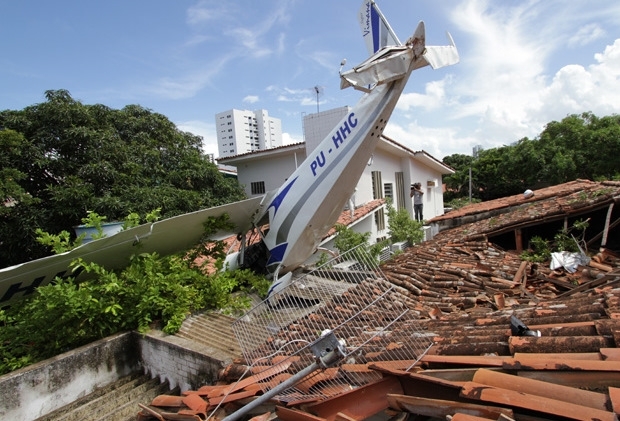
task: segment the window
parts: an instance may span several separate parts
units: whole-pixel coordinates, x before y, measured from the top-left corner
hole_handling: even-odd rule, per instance
[[[396,209],[405,209],[405,202],[406,198],[409,198],[409,189],[405,189],[404,176],[403,172],[396,172],[395,175],[396,187],[396,191],[397,199],[394,204]]]
[[[264,181],[260,181],[258,182],[251,182],[251,194],[264,194],[265,192],[265,186]]]
[[[385,215],[384,208],[380,208],[374,213],[374,217],[377,228],[377,231],[381,231],[385,230]]]
[[[393,204],[394,201],[393,198],[393,184],[389,183],[385,183],[384,186],[384,192],[385,198],[390,198]]]
[[[382,199],[383,197],[381,172],[379,171],[372,171],[371,176],[372,174],[372,185],[373,199]]]

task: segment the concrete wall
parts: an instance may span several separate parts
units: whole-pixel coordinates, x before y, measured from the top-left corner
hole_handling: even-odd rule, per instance
[[[152,377],[159,376],[161,382],[168,380],[171,388],[178,386],[182,391],[189,390],[195,390],[204,385],[213,383],[217,380],[219,370],[232,361],[222,361],[201,353],[193,342],[177,336],[164,334],[159,331],[155,331],[140,338],[140,359],[146,372],[150,373]]]
[[[112,336],[0,377],[0,420],[23,421],[31,421],[69,404],[99,388],[104,387],[128,375],[141,372],[150,373],[151,377],[159,377],[162,382],[168,380],[171,388],[179,386],[181,390],[195,389],[206,384],[212,384],[224,363],[199,352],[189,341],[155,332],[144,336],[134,332],[127,332]]]
[[[22,421],[33,420],[74,401],[79,398],[124,376],[140,370],[136,340],[130,332],[109,337],[55,357],[32,365],[0,377],[0,420]]]

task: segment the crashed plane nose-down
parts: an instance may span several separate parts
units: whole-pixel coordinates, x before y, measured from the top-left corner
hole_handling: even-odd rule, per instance
[[[163,254],[180,251],[198,241],[202,233],[202,227],[197,219],[228,212],[237,227],[235,231],[221,234],[242,234],[254,228],[261,237],[259,242],[248,246],[242,245],[242,251],[229,257],[229,267],[248,267],[273,277],[272,293],[283,287],[289,277],[282,277],[302,264],[316,249],[322,238],[335,223],[344,206],[351,196],[412,72],[428,65],[435,69],[459,62],[458,54],[451,37],[449,46],[426,46],[424,22],[420,22],[411,37],[402,45],[372,0],[365,0],[359,11],[359,19],[365,41],[371,56],[358,66],[340,74],[342,88],[352,87],[363,92],[362,97],[279,189],[266,195],[220,207],[192,213],[132,229],[82,246],[65,254],[45,258],[0,270],[0,305],[51,281],[56,276],[68,276],[71,261],[78,257],[113,268],[127,264],[129,256],[138,250],[136,245],[141,244],[140,252],[154,251]],[[259,227],[268,222],[269,230],[263,233]]]

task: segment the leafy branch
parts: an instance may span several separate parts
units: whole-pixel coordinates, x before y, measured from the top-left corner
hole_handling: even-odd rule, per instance
[[[63,253],[71,250],[81,245],[86,235],[82,234],[78,236],[73,240],[70,233],[64,230],[57,234],[51,234],[42,230],[40,227],[35,230],[37,243],[50,247],[55,254]],[[95,228],[96,232],[91,236],[93,240],[104,238],[106,235],[103,229],[103,225],[108,217],[99,214],[93,211],[87,211],[87,216],[81,219],[82,224],[86,227],[90,227]],[[132,212],[126,217],[122,226],[123,230],[135,227],[139,225],[141,219],[139,214]],[[161,208],[158,208],[146,214],[145,220],[148,224],[157,221],[161,215]]]

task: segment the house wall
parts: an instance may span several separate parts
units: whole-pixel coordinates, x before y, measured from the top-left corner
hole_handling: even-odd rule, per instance
[[[307,153],[311,153],[320,143],[334,128],[345,116],[349,114],[351,107],[346,106],[328,110],[322,112],[305,115],[303,119],[304,138],[306,146]]]
[[[421,182],[424,192],[424,198],[423,217],[427,220],[443,214],[443,194],[441,181],[442,177],[441,173],[420,163],[412,157],[391,153],[384,149],[377,148],[365,170],[358,184],[356,195],[359,204],[373,200],[372,183],[372,171],[381,171],[382,188],[385,188],[385,184],[392,184],[394,197],[393,204],[398,209],[402,204],[408,211],[413,218],[413,207],[412,200],[409,195],[410,191],[410,185],[416,182]],[[402,172],[404,180],[404,193],[400,196],[404,196],[404,203],[399,203],[397,192],[396,172]],[[429,186],[429,182],[433,182],[434,186]],[[385,189],[383,193],[385,198]]]
[[[440,215],[444,215],[444,208],[442,184],[442,174],[426,166],[422,165],[414,160],[409,160],[408,166],[410,177],[409,186],[416,182],[421,182],[424,193],[423,219],[428,220]],[[411,214],[413,217],[413,206],[411,198],[408,203]]]
[[[405,208],[413,219],[413,205],[410,196],[410,185],[415,182],[420,182],[424,190],[423,218],[427,220],[443,214],[442,172],[447,169],[422,152],[416,153],[397,143],[386,138],[382,138],[367,164],[361,177],[345,208],[351,205],[357,207],[378,198],[391,197],[395,209]],[[305,141],[303,152],[301,148],[276,154],[262,153],[241,162],[237,167],[238,179],[248,196],[252,196],[251,182],[264,181],[266,192],[279,188],[314,149],[333,128],[338,121],[350,111],[349,107],[338,108],[304,116],[304,135]],[[371,241],[387,236],[388,214],[384,214],[384,230],[378,228],[375,218],[367,218],[372,222],[369,226],[359,225],[356,229],[371,233]],[[373,193],[373,172],[380,173],[381,183]]]
[[[242,164],[237,167],[238,180],[249,198],[257,195],[251,193],[251,183],[262,181],[265,183],[265,191],[267,192],[279,188],[306,158],[306,153],[302,150],[297,150],[289,155],[282,155],[268,159],[257,159],[249,163]]]
[[[350,198],[354,208],[376,199],[373,195],[373,179],[372,174],[376,171],[381,173],[381,184],[378,198],[386,198],[386,184],[391,185],[394,208],[404,207],[413,219],[413,209],[412,200],[409,195],[410,191],[410,185],[415,182],[421,182],[425,193],[423,211],[424,219],[427,220],[443,214],[443,195],[441,184],[442,173],[425,165],[423,160],[417,159],[415,154],[396,148],[379,145],[368,162],[354,192]],[[249,197],[253,196],[250,188],[252,182],[264,181],[266,192],[279,188],[306,158],[307,151],[300,148],[283,154],[258,156],[237,166],[238,179]],[[368,226],[359,224],[356,229],[371,233],[371,243],[387,235],[387,214],[385,214],[385,230],[379,230],[373,217],[368,218],[373,223]],[[397,183],[397,173],[402,173],[402,183]]]
[[[355,223],[350,227],[357,232],[370,232],[371,234],[369,241],[371,244],[375,242],[377,237],[377,232],[376,225],[374,221],[374,216],[371,214]],[[325,249],[336,250],[335,245],[335,237],[330,237],[322,242],[319,247]],[[307,260],[306,263],[309,264],[313,263],[320,258],[321,250],[319,249],[317,253],[316,253]]]

